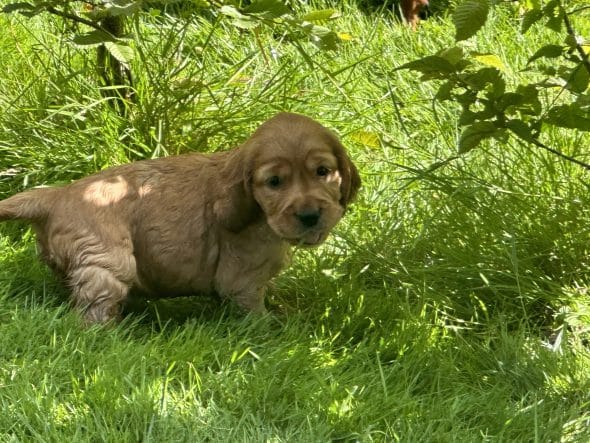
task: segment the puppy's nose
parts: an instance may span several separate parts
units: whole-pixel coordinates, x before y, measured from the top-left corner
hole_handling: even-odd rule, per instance
[[[316,226],[319,220],[320,216],[320,210],[304,210],[296,214],[297,219],[299,220],[304,227],[309,228]]]

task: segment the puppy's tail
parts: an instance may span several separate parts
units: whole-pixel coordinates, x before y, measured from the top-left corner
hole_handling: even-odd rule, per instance
[[[39,188],[23,192],[15,195],[4,200],[0,201],[0,221],[9,220],[24,220],[31,221],[44,219],[48,215],[52,204],[53,204],[51,196],[56,189],[50,188]]]

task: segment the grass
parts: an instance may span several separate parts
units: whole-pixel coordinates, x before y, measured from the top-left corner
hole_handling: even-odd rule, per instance
[[[140,23],[133,64],[137,98],[125,120],[112,111],[96,87],[91,57],[63,40],[64,24],[49,18],[0,17],[4,69],[0,74],[0,196],[6,196],[32,185],[61,183],[127,160],[198,150],[211,151],[238,145],[261,121],[281,109],[304,113],[337,130],[362,172],[364,187],[359,200],[326,245],[316,250],[297,250],[293,266],[276,279],[268,298],[274,314],[261,318],[242,315],[211,300],[178,299],[155,303],[111,328],[85,328],[66,305],[67,293],[35,257],[34,237],[26,226],[6,223],[0,227],[0,435],[2,441],[450,441],[588,441],[590,375],[588,282],[590,208],[586,177],[580,168],[529,146],[492,142],[435,170],[429,167],[456,154],[457,110],[451,103],[432,111],[434,87],[394,67],[452,44],[453,27],[446,17],[431,19],[414,34],[387,16],[366,15],[343,2],[343,16],[332,25],[355,37],[336,52],[318,53],[304,42],[299,50],[263,30],[260,36],[266,60],[254,39],[224,21],[147,19]],[[523,37],[515,27],[515,9],[497,7],[483,32],[466,45],[498,54],[509,68],[508,84],[522,80],[522,68],[536,47],[561,38],[539,28]],[[542,141],[587,161],[590,156],[584,134],[548,129]]]

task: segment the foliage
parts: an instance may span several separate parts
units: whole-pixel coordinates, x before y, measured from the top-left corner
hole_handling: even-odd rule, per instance
[[[340,2],[344,12],[333,25],[347,34],[338,51],[321,51],[306,37],[292,43],[281,29],[262,25],[254,31],[235,27],[232,16],[163,10],[158,14],[143,11],[130,18],[134,101],[124,119],[96,89],[95,61],[63,35],[72,35],[67,21],[48,13],[29,19],[16,14],[0,14],[3,68],[0,72],[0,193],[2,198],[30,186],[62,183],[133,158],[147,158],[183,152],[226,149],[243,141],[261,121],[280,110],[305,113],[337,131],[363,174],[363,192],[325,245],[315,250],[297,250],[291,267],[275,280],[269,295],[269,317],[245,317],[209,298],[159,300],[135,310],[118,326],[85,329],[67,305],[67,293],[35,256],[35,237],[26,224],[2,223],[0,231],[0,441],[269,441],[284,442],[347,441],[588,441],[590,304],[588,298],[590,255],[590,198],[585,170],[544,150],[534,150],[514,137],[487,139],[469,154],[447,161],[456,154],[458,104],[448,99],[431,107],[440,85],[416,80],[415,72],[395,68],[446,47],[461,46],[465,55],[476,46],[483,55],[499,48],[507,91],[529,74],[518,72],[539,47],[555,42],[556,34],[539,22],[524,35],[514,24],[514,11],[509,5],[489,9],[486,23],[471,40],[455,45],[452,18],[429,20],[415,33],[399,25],[391,15],[368,15]],[[583,159],[588,155],[587,133],[553,125],[542,126],[543,142]],[[302,7],[297,16],[314,12]]]
[[[135,39],[133,33],[128,30],[130,21],[136,21],[138,14],[147,13],[156,17],[163,12],[159,9],[178,4],[178,0],[154,2],[142,0],[122,0],[89,2],[80,0],[62,1],[58,0],[46,1],[37,0],[29,2],[12,2],[3,7],[2,12],[7,13],[17,12],[30,18],[43,13],[49,13],[60,17],[73,24],[71,41],[78,46],[87,49],[96,48],[98,73],[103,82],[103,90],[122,115],[126,115],[129,102],[133,100],[133,75],[130,69],[130,63],[135,55],[131,42]],[[282,0],[253,0],[246,7],[239,9],[230,2],[226,4],[214,1],[197,0],[190,2],[190,12],[203,14],[224,15],[231,18],[233,23],[239,28],[252,31],[256,37],[260,26],[266,26],[284,34],[285,38],[295,41],[306,37],[321,49],[335,49],[338,39],[337,33],[319,24],[334,18],[339,14],[333,9],[309,11],[299,17]]]
[[[402,65],[398,69],[409,69],[422,73],[422,81],[438,80],[440,84],[435,100],[439,102],[450,101],[458,103],[462,108],[457,123],[464,128],[458,143],[458,153],[465,153],[479,146],[483,140],[493,138],[504,142],[510,133],[526,143],[541,147],[589,169],[589,165],[541,142],[540,137],[544,127],[548,125],[590,132],[590,96],[588,89],[590,78],[590,44],[575,32],[570,15],[587,15],[588,8],[576,8],[576,2],[571,2],[571,11],[566,10],[566,1],[552,0],[543,5],[540,1],[524,2],[521,30],[523,35],[538,23],[557,34],[566,29],[566,40],[559,44],[547,44],[538,49],[528,60],[522,71],[532,74],[512,87],[506,83],[506,67],[497,53],[482,53],[457,46],[440,50],[435,54]],[[489,14],[489,0],[467,0],[458,5],[453,14],[453,21],[456,31],[455,42],[466,40],[475,35],[485,24]]]
[[[28,2],[12,2],[2,8],[5,13],[18,12],[27,17],[31,17],[46,12],[59,16],[78,24],[82,24],[92,28],[89,32],[76,32],[72,38],[75,43],[82,46],[106,45],[108,51],[121,62],[129,63],[133,54],[128,50],[130,34],[122,35],[114,32],[105,25],[105,20],[117,17],[130,18],[146,9],[151,15],[159,15],[163,10],[153,7],[156,2],[143,0],[123,0],[88,2],[79,0],[59,1],[37,1]],[[290,38],[308,37],[321,48],[334,49],[337,39],[336,33],[315,23],[327,21],[338,15],[334,9],[326,9],[308,12],[301,16],[297,16],[292,9],[281,0],[255,0],[240,10],[229,1],[226,5],[222,2],[200,0],[190,2],[192,12],[197,13],[209,12],[213,13],[220,12],[232,18],[235,25],[244,29],[255,29],[263,25],[284,29]],[[166,7],[177,4],[178,0],[158,1],[157,6],[166,10]]]

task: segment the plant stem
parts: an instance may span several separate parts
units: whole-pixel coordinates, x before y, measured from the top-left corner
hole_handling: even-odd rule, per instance
[[[575,43],[575,48],[582,61],[582,64],[590,75],[590,61],[588,56],[581,45],[576,38],[576,34],[568,15],[564,8],[560,2],[560,8],[563,14],[563,18],[566,29],[568,34]]]

